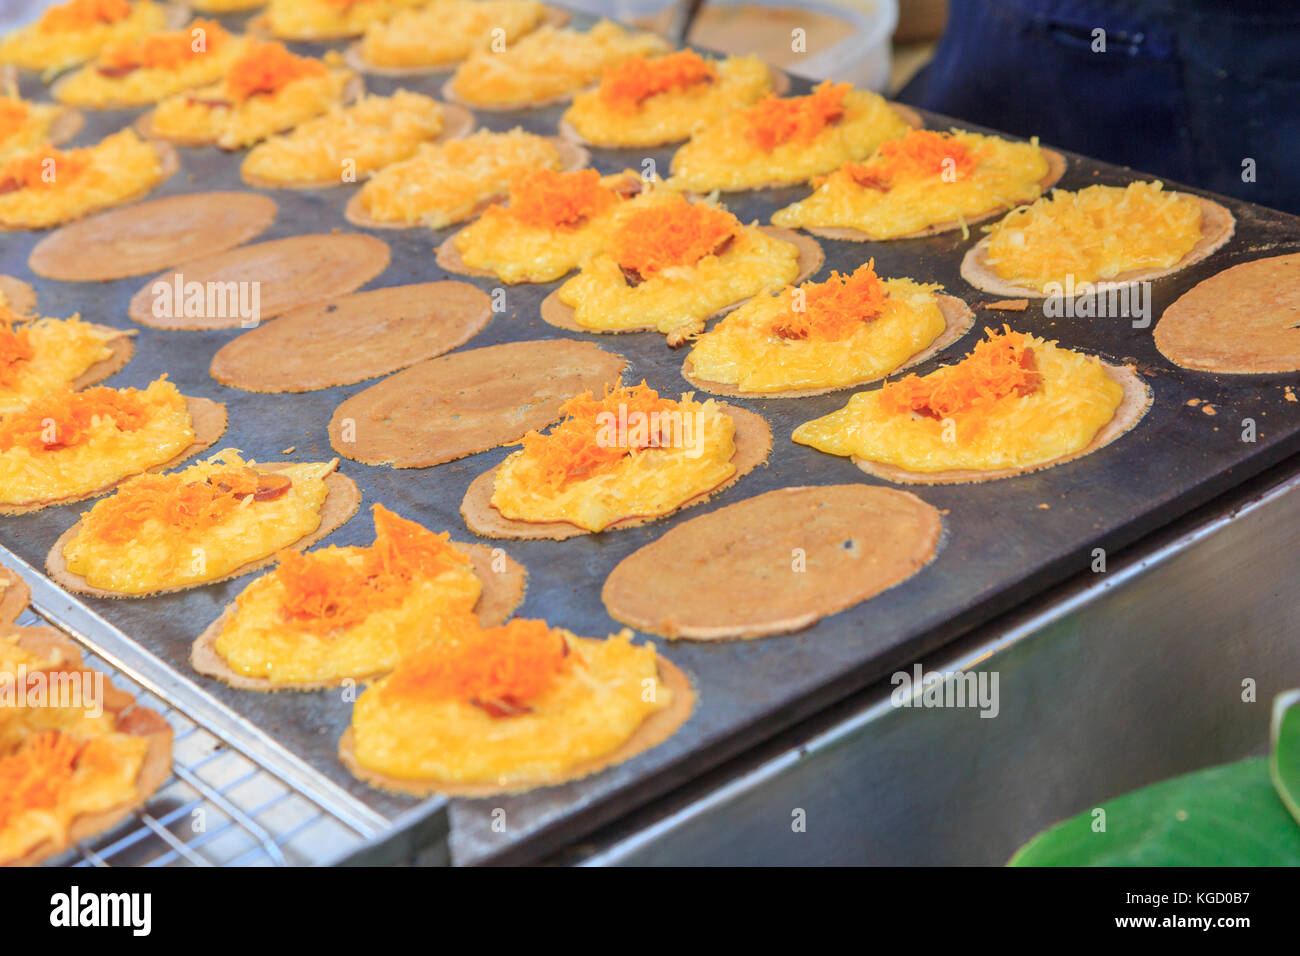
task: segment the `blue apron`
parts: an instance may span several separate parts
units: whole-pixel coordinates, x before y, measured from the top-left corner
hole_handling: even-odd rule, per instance
[[[1042,0],[950,0],[949,23],[931,63],[900,92],[900,101],[1023,136],[1038,135],[1043,142],[1165,178],[1300,214],[1300,5],[1284,0],[1152,0],[1073,2]]]

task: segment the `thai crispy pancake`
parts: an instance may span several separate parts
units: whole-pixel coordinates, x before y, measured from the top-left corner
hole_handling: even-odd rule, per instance
[[[106,678],[103,689],[103,709],[116,715],[116,730],[146,739],[148,743],[136,780],[136,798],[131,802],[97,812],[80,815],[71,821],[67,834],[68,845],[74,845],[112,828],[145,803],[171,775],[173,732],[165,719],[155,711],[137,705],[133,696],[115,687]],[[48,660],[56,654],[62,655],[61,670],[86,670],[79,647],[63,634],[50,626],[18,628],[20,647]],[[63,850],[52,841],[46,840],[17,859],[0,861],[0,865],[31,866]]]
[[[361,204],[361,190],[357,190],[345,206],[344,217],[349,223],[364,228],[401,230],[427,227],[422,222],[392,221],[373,218]],[[559,156],[562,171],[573,171],[586,167],[591,155],[582,147],[558,137],[545,137],[555,148]],[[468,215],[456,221],[461,222],[474,219],[490,206],[503,200],[506,194],[502,193],[484,198]]]
[[[391,67],[373,65],[363,58],[362,51],[363,41],[359,39],[350,44],[343,52],[344,65],[358,72],[387,77],[411,77],[453,71],[462,61],[449,62],[428,66]],[[542,21],[536,26],[564,27],[572,17],[569,12],[560,8],[547,6]]]
[[[0,566],[0,625],[12,624],[28,605],[30,598],[30,589],[23,579],[14,571],[6,567]]]
[[[1094,288],[1100,292],[1126,284],[1157,279],[1177,272],[1206,258],[1229,241],[1235,230],[1235,218],[1226,207],[1202,197],[1195,197],[1200,204],[1202,212],[1201,237],[1195,245],[1180,261],[1165,269],[1144,269],[1122,273],[1110,279],[1095,283]],[[961,276],[972,285],[986,292],[1016,298],[1046,298],[1046,293],[1034,288],[1017,286],[1001,278],[987,263],[987,250],[990,239],[986,236],[970,249],[962,260]]]
[[[1094,452],[1109,444],[1134,427],[1144,416],[1152,404],[1153,396],[1151,390],[1131,366],[1117,366],[1103,361],[1105,372],[1123,388],[1123,397],[1111,420],[1102,427],[1087,446],[1078,452],[1045,462],[1020,468],[1011,468],[984,470],[976,469],[956,469],[932,472],[914,471],[893,465],[869,461],[853,456],[852,460],[863,471],[888,481],[911,484],[945,484],[978,482],[1016,476],[1056,466]]]
[[[551,786],[585,777],[628,760],[666,741],[686,722],[694,708],[695,696],[689,680],[683,672],[662,656],[657,656],[658,678],[673,694],[673,701],[669,706],[650,715],[638,728],[631,737],[615,750],[574,767],[562,776],[519,783],[506,787],[477,783],[468,784],[431,780],[413,780],[395,777],[365,768],[357,762],[353,745],[353,731],[350,726],[341,737],[338,751],[341,762],[359,779],[379,789],[421,796],[436,794],[464,797],[480,797],[519,792],[542,786]]]
[[[241,315],[153,316],[154,283],[174,284],[176,274],[181,274],[186,285],[196,282],[209,289],[244,283],[255,284],[260,296],[260,319],[267,319],[285,312],[351,292],[382,272],[391,261],[388,245],[374,237],[354,232],[302,235],[244,246],[188,263],[179,273],[164,272],[145,284],[129,302],[128,316],[144,325],[167,330],[208,330],[241,326]],[[172,312],[182,312],[178,303]]]
[[[512,558],[505,556],[505,569],[499,572],[493,569],[493,549],[485,545],[455,543],[458,548],[471,556],[475,573],[482,585],[483,590],[473,610],[484,627],[497,626],[504,623],[523,600],[527,582],[527,570]],[[236,612],[237,604],[229,603],[219,617],[202,632],[191,647],[191,664],[199,673],[216,678],[235,688],[261,691],[322,689],[341,685],[343,680],[308,682],[288,682],[248,676],[234,671],[216,650],[216,642],[227,620]],[[367,679],[380,676],[384,670],[368,674],[358,674],[352,679]]]
[[[618,563],[603,585],[602,600],[613,618],[630,626],[666,637],[699,640],[750,638],[801,630],[826,617],[873,597],[911,577],[935,556],[942,530],[939,511],[910,493],[881,487],[855,484],[778,489],[688,520]]]
[[[159,473],[171,470],[188,459],[211,447],[224,434],[228,422],[226,406],[205,398],[186,396],[187,405],[191,418],[195,439],[193,443],[172,459],[147,469],[148,472]],[[68,504],[100,496],[110,491],[118,485],[120,481],[107,486],[59,499],[37,501],[21,504],[0,505],[0,515],[26,514],[51,506]],[[134,476],[127,475],[122,481]]]
[[[535,522],[510,519],[491,504],[497,467],[479,476],[471,483],[461,504],[461,513],[469,529],[480,536],[494,538],[563,540],[580,535],[596,533],[565,521]],[[731,459],[735,469],[733,475],[719,485],[693,496],[663,515],[625,517],[612,523],[602,530],[607,531],[638,526],[666,517],[686,508],[702,503],[735,483],[742,477],[766,461],[772,447],[771,431],[765,420],[753,412],[723,403],[722,408],[733,420],[735,427],[735,451]]]
[[[921,363],[953,344],[968,332],[974,323],[974,314],[965,301],[955,297],[941,294],[936,296],[940,310],[945,321],[944,331],[926,348],[910,357],[906,362],[888,374],[893,374]],[[792,398],[813,396],[856,387],[875,381],[884,376],[843,385],[820,388],[798,389],[769,392],[744,392],[732,384],[715,382],[695,376],[689,354],[683,364],[682,374],[687,381],[706,392],[733,397],[778,398]]]
[[[129,194],[106,199],[86,209],[70,213],[57,221],[36,225],[20,222],[7,222],[0,225],[0,231],[44,230],[79,220],[107,209],[121,206],[143,197],[166,181],[180,169],[180,159],[174,147],[170,144],[159,141],[150,141],[150,145],[155,155],[159,170],[159,177],[157,181],[146,185]]]
[[[64,546],[80,532],[81,521],[79,521],[57,539],[47,556],[46,569],[49,576],[67,590],[98,597],[121,598],[142,598],[157,594],[186,590],[239,577],[274,563],[275,554],[242,565],[226,575],[196,584],[159,589],[149,594],[125,594],[91,587],[82,576],[69,571],[63,552]],[[327,495],[320,511],[320,524],[316,530],[288,545],[289,549],[301,551],[327,536],[348,521],[358,510],[361,498],[360,490],[351,478],[335,472],[325,476]],[[255,466],[256,471],[276,471],[291,463],[260,463]]]
[[[330,445],[341,455],[368,464],[413,468],[436,465],[517,440],[560,419],[560,406],[583,391],[602,392],[605,386],[617,383],[626,364],[624,358],[582,341],[553,339],[511,343],[455,353],[418,363],[349,398],[336,409],[329,424]]]
[[[33,315],[36,305],[37,297],[35,291],[31,285],[17,278],[6,275],[0,275],[0,292],[4,297],[10,310],[21,316]]]
[[[896,239],[920,238],[960,229],[989,219],[1007,212],[1006,207],[998,207],[965,219],[964,223],[956,220],[932,224],[920,230],[888,239],[877,239],[864,232],[849,227],[809,227],[806,231],[823,238],[856,241],[892,241]],[[1048,164],[1048,172],[1038,181],[1045,194],[1062,178],[1067,166],[1065,157],[1054,150],[1043,148],[1042,153]]]
[[[227,343],[213,357],[210,371],[215,380],[230,386],[256,392],[299,392],[353,383],[385,374],[455,349],[483,329],[492,315],[490,296],[465,282],[447,281],[390,287],[348,295],[332,301],[298,308]]]
[[[106,346],[112,354],[107,358],[95,363],[70,383],[69,387],[74,390],[81,390],[102,381],[124,368],[133,356],[135,350],[133,341],[134,331],[119,330],[108,326],[94,325],[102,331],[114,333],[106,342]]]
[[[798,285],[816,273],[824,263],[824,252],[815,239],[801,233],[773,226],[758,227],[769,236],[789,242],[797,247],[799,272],[790,284]],[[587,328],[576,323],[574,308],[560,301],[558,289],[545,297],[540,306],[540,315],[547,323],[562,329],[597,334],[616,334],[652,330],[653,326],[612,330]],[[749,301],[748,297],[732,303],[705,317],[709,319],[722,315]],[[670,344],[681,344],[670,335]]]
[[[1197,284],[1166,309],[1153,332],[1157,348],[1174,364],[1187,368],[1217,373],[1248,374],[1300,371],[1300,252],[1287,255],[1259,259],[1233,266]]]
[[[67,281],[101,281],[144,275],[227,250],[258,236],[274,221],[278,207],[271,198],[249,192],[203,192],[165,197],[106,212],[63,227],[43,238],[32,251],[27,264],[37,275]]]

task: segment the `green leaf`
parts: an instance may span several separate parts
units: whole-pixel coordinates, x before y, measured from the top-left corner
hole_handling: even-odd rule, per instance
[[[1270,773],[1276,792],[1295,820],[1300,825],[1300,690],[1292,690],[1278,696],[1274,701],[1271,726],[1272,752],[1270,763]]]
[[[1268,758],[1256,758],[1184,775],[1143,788],[1103,804],[1105,832],[1094,832],[1095,810],[1086,811],[1041,833],[1015,853],[1008,865],[1020,866],[1300,866],[1300,827],[1284,806],[1272,784]],[[1296,729],[1288,720],[1286,729],[1289,739]],[[1288,764],[1289,773],[1296,771],[1294,761]]]

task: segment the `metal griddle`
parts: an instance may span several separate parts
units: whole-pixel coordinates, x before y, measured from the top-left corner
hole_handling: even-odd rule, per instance
[[[740,643],[700,644],[653,641],[694,679],[700,696],[695,714],[675,737],[646,755],[586,780],[513,797],[419,801],[375,791],[353,779],[334,756],[352,707],[335,691],[270,695],[232,690],[189,670],[190,642],[252,578],[144,600],[71,599],[83,639],[95,646],[100,616],[236,717],[226,729],[239,746],[245,721],[305,763],[305,772],[381,822],[371,850],[384,842],[384,831],[449,813],[451,858],[458,863],[528,861],[579,840],[585,835],[1090,566],[1093,548],[1120,549],[1300,450],[1300,404],[1286,401],[1282,386],[1295,376],[1217,376],[1178,369],[1158,355],[1148,329],[1133,329],[1128,319],[1047,319],[1036,306],[1022,313],[982,311],[978,304],[996,299],[967,286],[957,272],[964,251],[979,238],[978,229],[966,240],[959,233],[891,243],[823,242],[827,262],[816,278],[851,270],[872,256],[880,274],[935,281],[976,307],[977,331],[917,369],[922,374],[967,353],[983,326],[1006,324],[1115,361],[1133,361],[1156,394],[1154,406],[1137,428],[1114,444],[1073,464],[1018,478],[976,485],[917,487],[918,495],[945,512],[945,533],[937,560],[906,583],[797,634]],[[297,462],[330,458],[326,425],[336,405],[375,382],[295,395],[259,395],[220,386],[206,373],[213,352],[241,331],[167,332],[133,326],[126,302],[149,277],[80,285],[34,278],[25,260],[42,233],[13,233],[0,238],[0,271],[33,282],[43,315],[71,315],[138,331],[136,357],[108,385],[141,387],[166,372],[183,392],[227,403],[231,427],[217,447],[236,447],[258,460],[280,460],[291,445]],[[852,391],[798,400],[734,400],[768,420],[775,438],[770,462],[709,503],[640,528],[555,542],[504,542],[530,573],[527,597],[519,612],[592,637],[618,629],[599,600],[600,585],[615,563],[679,522],[778,487],[876,481],[848,462],[790,442],[794,426],[843,406]],[[376,502],[462,540],[471,540],[457,509],[471,479],[503,460],[505,448],[428,469],[396,470],[342,460],[341,471],[357,480],[364,494],[362,511],[324,543],[365,545],[373,539],[368,507]],[[1191,269],[1154,283],[1152,328],[1166,306],[1197,282],[1237,262],[1300,250],[1300,218],[1217,196],[1238,218],[1231,244]],[[316,191],[270,190],[281,210],[262,240],[312,232],[353,231],[341,213],[355,186]],[[690,388],[679,373],[685,350],[670,350],[658,333],[584,337],[629,359],[627,377],[674,395]],[[557,284],[507,287],[507,309],[464,347],[571,336],[540,321],[537,305]],[[445,279],[432,254],[448,231],[375,231],[392,249],[392,264],[366,288]],[[54,540],[89,506],[84,504],[0,519],[0,542],[39,569]],[[182,149],[182,170],[151,195],[243,187],[237,171],[243,153]],[[804,186],[723,196],[741,220],[766,222],[774,210],[807,194]],[[482,127],[555,133],[562,106],[478,116]],[[1061,188],[1130,182],[1134,172],[1071,155]],[[593,164],[603,172],[640,167],[647,155],[666,174],[672,147],[651,151],[593,150]],[[138,111],[90,114],[76,145],[89,143],[131,122]],[[367,76],[368,90],[387,94],[400,86],[436,95],[447,74],[400,81]],[[1254,444],[1240,438],[1246,416],[1257,424]],[[26,76],[23,95],[45,97],[39,82]],[[931,129],[965,124],[926,114]],[[493,832],[493,810],[506,813],[505,832]],[[1193,398],[1215,406],[1214,417],[1186,404]],[[793,93],[810,87],[796,77]],[[498,283],[469,279],[486,290]]]

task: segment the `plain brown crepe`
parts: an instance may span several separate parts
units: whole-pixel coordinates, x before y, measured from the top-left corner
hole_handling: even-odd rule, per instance
[[[277,560],[275,554],[243,564],[224,576],[189,585],[163,588],[143,594],[127,594],[91,587],[83,577],[68,570],[63,548],[80,533],[81,522],[79,521],[57,539],[47,556],[46,569],[49,576],[67,590],[98,597],[117,598],[137,598],[192,589],[242,576],[272,564]],[[327,495],[319,512],[321,520],[318,529],[284,547],[292,550],[301,551],[327,536],[348,521],[360,507],[361,493],[354,480],[334,471],[325,476]],[[292,463],[257,463],[254,470],[271,472],[281,470]]]
[[[609,753],[581,764],[562,775],[518,783],[505,787],[489,784],[475,784],[399,778],[367,769],[358,762],[355,754],[353,729],[350,725],[341,738],[338,751],[340,760],[358,779],[383,790],[420,796],[435,794],[462,797],[482,797],[521,792],[544,786],[552,786],[579,779],[628,760],[666,741],[686,722],[694,708],[695,695],[687,676],[663,656],[657,656],[659,681],[673,692],[673,702],[666,708],[650,715],[626,742]]]
[[[10,309],[20,316],[28,316],[34,314],[37,300],[36,292],[31,285],[15,277],[0,274],[0,294],[4,295]]]
[[[188,263],[181,272],[184,282],[215,283],[245,282],[260,283],[260,319],[265,320],[297,308],[350,293],[385,270],[391,258],[387,244],[372,236],[356,233],[330,233],[301,235],[244,246]],[[171,330],[207,330],[240,327],[240,316],[154,317],[152,311],[155,282],[173,283],[175,273],[165,272],[148,281],[132,298],[127,312],[133,320],[149,327]]]
[[[552,339],[511,343],[455,353],[418,363],[345,400],[335,411],[329,423],[330,444],[341,455],[367,464],[409,468],[432,466],[517,440],[527,433],[553,423],[561,417],[560,408],[568,399],[589,390],[596,394],[617,383],[626,364],[623,357],[578,340]],[[349,420],[354,423],[355,441],[343,441],[343,429]]]
[[[357,72],[389,77],[401,77],[420,76],[453,70],[464,60],[429,66],[401,67],[387,67],[372,65],[362,57],[362,40],[356,40],[344,50],[343,57],[345,65]],[[571,17],[568,11],[548,5],[542,18],[534,29],[546,26],[561,27],[567,24]],[[516,42],[527,33],[516,38]]]
[[[169,143],[186,147],[216,146],[219,137],[201,136],[166,136],[153,129],[154,108],[138,117],[133,126],[139,136],[162,143]],[[337,105],[350,105],[364,94],[364,82],[360,76],[353,75],[345,84]],[[285,132],[315,117],[304,119],[296,119],[278,127],[266,135],[263,139]],[[252,144],[247,146],[221,147],[222,151],[235,152],[250,148]]]
[[[1098,293],[1132,283],[1154,280],[1177,272],[1206,258],[1229,241],[1235,230],[1235,219],[1229,210],[1219,203],[1197,196],[1202,209],[1201,238],[1185,256],[1172,266],[1160,270],[1147,269],[1124,272],[1108,280],[1094,283],[1094,288]],[[1015,285],[1003,279],[988,265],[987,254],[990,237],[985,236],[965,254],[961,266],[961,276],[977,288],[989,293],[1014,298],[1046,298],[1047,294],[1040,290]]]
[[[470,111],[456,104],[440,104],[443,110],[443,128],[438,136],[425,142],[437,144],[467,136],[473,129],[476,119]],[[268,189],[312,189],[329,188],[346,185],[338,175],[325,180],[287,182],[271,179],[267,179],[245,172],[241,162],[241,177],[245,183],[255,188]]]
[[[577,536],[596,533],[566,521],[536,522],[512,519],[505,516],[491,503],[498,466],[476,478],[470,485],[460,508],[469,530],[483,537],[495,538],[563,540]],[[639,526],[701,503],[734,484],[766,460],[772,449],[772,433],[765,420],[758,415],[742,408],[721,403],[721,409],[732,418],[735,426],[735,452],[730,460],[736,469],[732,476],[710,489],[694,496],[662,515],[625,517],[610,524],[601,532]]]
[[[227,342],[214,356],[210,369],[212,377],[225,385],[257,392],[300,392],[357,382],[389,373],[450,351],[469,340],[489,322],[492,312],[490,296],[465,282],[445,281],[385,288],[348,295],[333,301],[299,308]]]
[[[938,510],[906,491],[855,484],[778,489],[686,521],[618,563],[604,583],[601,597],[612,618],[638,629],[673,639],[712,640],[758,637],[800,630],[901,583],[925,566],[937,552],[943,524]],[[804,570],[795,570],[801,558]]]
[[[891,375],[922,363],[953,344],[969,331],[974,321],[974,314],[966,302],[955,297],[941,294],[936,296],[940,310],[945,321],[945,328],[929,346],[907,359],[904,363],[886,374]],[[792,398],[813,396],[861,386],[885,377],[879,376],[842,385],[819,388],[798,389],[769,392],[743,392],[736,385],[716,382],[695,376],[689,353],[683,363],[682,375],[689,383],[706,392],[733,397],[774,398]]]
[[[1111,443],[1131,429],[1143,418],[1152,403],[1152,391],[1137,374],[1133,366],[1117,366],[1103,361],[1102,365],[1109,377],[1121,385],[1123,392],[1120,404],[1109,422],[1102,426],[1088,445],[1080,451],[1039,464],[1022,467],[987,470],[973,469],[957,469],[933,472],[919,472],[892,465],[869,461],[853,456],[852,460],[863,471],[888,481],[910,484],[947,484],[979,482],[1017,476],[1052,467],[1092,453]]]
[[[153,150],[159,165],[160,175],[159,180],[127,195],[110,199],[88,209],[71,214],[57,223],[37,225],[18,223],[0,223],[0,231],[13,231],[44,230],[76,221],[103,210],[127,204],[146,195],[164,182],[180,169],[180,161],[175,149],[168,143],[154,140],[149,143]]]
[[[1300,252],[1287,255],[1259,259],[1233,266],[1197,284],[1166,309],[1154,331],[1155,345],[1170,361],[1182,367],[1215,373],[1250,374],[1300,371]]]
[[[824,253],[819,243],[809,236],[794,231],[772,226],[761,226],[760,229],[771,237],[789,242],[797,247],[799,272],[790,283],[796,285],[806,280],[818,271],[824,262]],[[651,325],[621,329],[599,329],[582,326],[576,320],[574,309],[561,301],[558,289],[546,296],[540,306],[540,315],[547,323],[562,329],[597,334],[620,334],[658,329]],[[753,297],[746,297],[723,307],[704,317],[706,321],[735,309],[749,301]],[[669,333],[671,344],[681,344],[673,339],[673,333]]]
[[[344,217],[349,223],[364,228],[401,230],[427,227],[424,222],[393,221],[376,219],[363,208],[361,200],[362,190],[358,189],[349,200],[344,210]],[[589,153],[580,146],[557,137],[544,137],[554,146],[559,156],[561,171],[575,171],[586,166],[590,158]],[[454,221],[461,222],[475,218],[490,206],[502,200],[507,193],[503,192],[486,198],[466,215]]]
[[[808,227],[806,231],[824,238],[852,241],[892,241],[896,239],[920,238],[960,229],[964,226],[962,221],[952,220],[946,222],[936,223],[914,232],[882,239],[878,239],[865,232],[849,227]],[[1042,151],[1050,169],[1038,182],[1044,194],[1061,179],[1066,169],[1066,161],[1064,155],[1043,147]],[[964,225],[969,226],[1007,212],[1006,207],[999,206],[989,211],[964,219]]]
[[[103,709],[116,715],[115,729],[124,733],[145,738],[148,744],[136,780],[136,796],[132,801],[106,810],[79,815],[69,823],[66,846],[74,846],[114,827],[147,801],[171,775],[173,733],[165,719],[155,711],[136,704],[133,696],[112,685],[106,675],[103,686]],[[62,662],[60,671],[93,670],[84,665],[80,649],[67,637],[51,626],[16,628],[20,647],[47,660],[59,655]],[[0,861],[1,866],[31,866],[66,850],[48,839],[16,859]]]
[[[509,556],[505,557],[505,571],[497,572],[492,569],[494,549],[478,544],[467,545],[454,542],[455,546],[472,557],[474,574],[480,579],[483,590],[473,609],[483,627],[503,625],[523,599],[526,589],[527,573],[525,568]],[[259,691],[298,690],[306,691],[340,686],[345,679],[308,682],[285,682],[244,675],[234,671],[216,649],[217,640],[226,623],[236,611],[238,605],[232,601],[221,614],[196,640],[191,649],[191,664],[197,672],[216,678],[235,688]],[[350,676],[352,680],[367,680],[383,675],[386,670]]]
[[[227,425],[227,411],[225,405],[204,398],[185,396],[196,440],[172,459],[147,469],[148,473],[160,473],[170,470],[186,460],[211,447],[225,432]],[[21,504],[0,504],[0,515],[11,515],[26,514],[56,505],[64,505],[104,495],[135,475],[128,475],[114,483],[88,492],[57,499],[44,500]]]
[[[67,281],[102,281],[149,274],[224,251],[251,240],[265,230],[275,219],[278,205],[268,197],[248,192],[204,192],[170,196],[103,213],[63,227],[43,238],[34,248],[27,263],[37,275]]]
[[[0,565],[0,584],[4,585],[0,593],[0,626],[11,625],[28,605],[30,598],[30,589],[22,577],[9,568]]]

